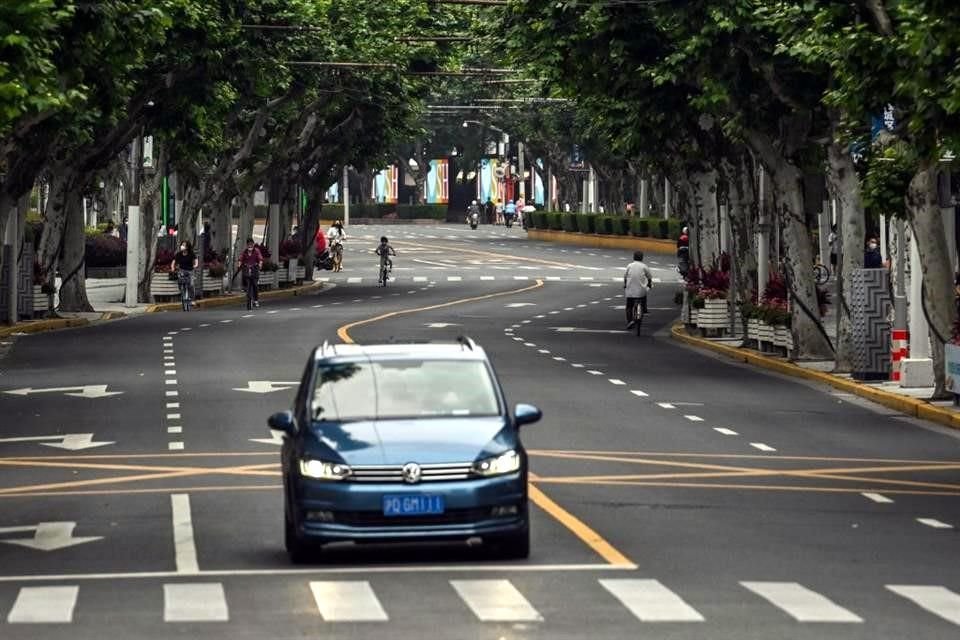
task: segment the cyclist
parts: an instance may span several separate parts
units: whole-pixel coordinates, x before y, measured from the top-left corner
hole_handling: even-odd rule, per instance
[[[335,263],[334,271],[342,271],[342,260],[343,242],[345,239],[345,235],[342,222],[338,219],[330,228],[327,234],[331,251],[335,258]]]
[[[188,241],[183,241],[180,246],[180,250],[175,254],[170,266],[171,271],[176,273],[181,292],[184,311],[189,310],[191,302],[193,298],[193,278],[194,270],[198,265],[198,258],[194,252],[191,245]]]
[[[636,322],[634,316],[636,305],[640,304],[641,313],[647,314],[647,294],[652,285],[652,276],[649,268],[643,261],[644,255],[642,251],[635,251],[632,263],[628,265],[624,275],[624,289],[627,329],[632,328]]]
[[[382,273],[385,268],[387,273],[391,273],[393,264],[389,256],[392,255],[396,255],[395,249],[390,245],[386,236],[382,236],[380,239],[380,243],[375,251],[380,258],[380,268]]]
[[[252,305],[259,308],[258,291],[257,283],[259,277],[259,273],[263,265],[263,256],[259,249],[255,245],[252,237],[248,237],[246,243],[246,248],[240,255],[237,265],[238,269],[242,269],[242,282],[248,298],[248,308]]]

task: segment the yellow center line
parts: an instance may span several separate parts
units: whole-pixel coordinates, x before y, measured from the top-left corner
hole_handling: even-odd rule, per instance
[[[528,481],[528,494],[531,501],[563,525],[595,552],[612,565],[635,567],[630,560],[586,524],[564,509]],[[353,344],[354,340],[349,334],[349,329],[389,318],[498,297],[526,292],[543,286],[543,279],[538,279],[534,285],[514,290],[461,299],[430,306],[387,313],[375,317],[346,324],[338,329],[337,334],[344,343]]]
[[[455,300],[443,303],[423,307],[406,309],[390,312],[373,317],[348,323],[338,328],[337,334],[341,341],[347,344],[356,343],[349,334],[350,329],[390,318],[443,308],[499,297],[517,294],[543,287],[544,280],[538,279],[535,284],[518,289],[499,292],[473,297]]]

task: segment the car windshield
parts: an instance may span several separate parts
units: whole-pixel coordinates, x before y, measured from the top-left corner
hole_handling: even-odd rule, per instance
[[[437,360],[393,360],[385,361],[319,364],[316,386],[313,393],[312,408],[314,419],[321,421],[340,421],[418,417],[487,416],[499,415],[500,409],[492,378],[485,363],[477,361]]]

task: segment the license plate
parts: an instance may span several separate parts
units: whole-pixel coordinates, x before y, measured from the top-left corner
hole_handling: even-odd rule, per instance
[[[444,513],[444,497],[439,495],[392,495],[383,497],[383,512],[385,516],[433,515]]]

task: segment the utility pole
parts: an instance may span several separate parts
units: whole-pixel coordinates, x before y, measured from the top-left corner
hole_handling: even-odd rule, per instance
[[[343,225],[348,227],[349,223],[350,197],[349,192],[349,178],[348,167],[344,164],[343,171],[343,196],[344,210]]]
[[[757,276],[758,280],[757,287],[758,294],[761,299],[769,279],[769,224],[766,205],[766,179],[764,167],[759,166],[759,205],[757,245],[758,253],[758,269]]]
[[[140,253],[141,227],[139,202],[140,198],[140,179],[142,168],[142,130],[139,136],[135,137],[131,145],[130,179],[131,191],[131,198],[127,208],[127,253],[125,295],[125,306],[131,308],[137,306],[138,278],[138,269]]]
[[[663,215],[664,219],[669,219],[671,214],[671,185],[668,177],[664,177],[664,211]]]
[[[6,265],[8,269],[9,278],[8,301],[8,316],[7,321],[11,326],[16,324],[19,319],[18,306],[19,288],[19,252],[21,241],[19,237],[20,219],[20,206],[12,206],[9,214],[6,232],[6,243],[11,247]]]
[[[525,166],[524,147],[523,143],[518,141],[518,162],[519,184],[519,197],[526,205],[526,193],[525,170]]]
[[[645,217],[647,215],[649,207],[649,182],[646,178],[642,178],[640,184],[639,204],[639,209],[634,209],[641,217]]]

